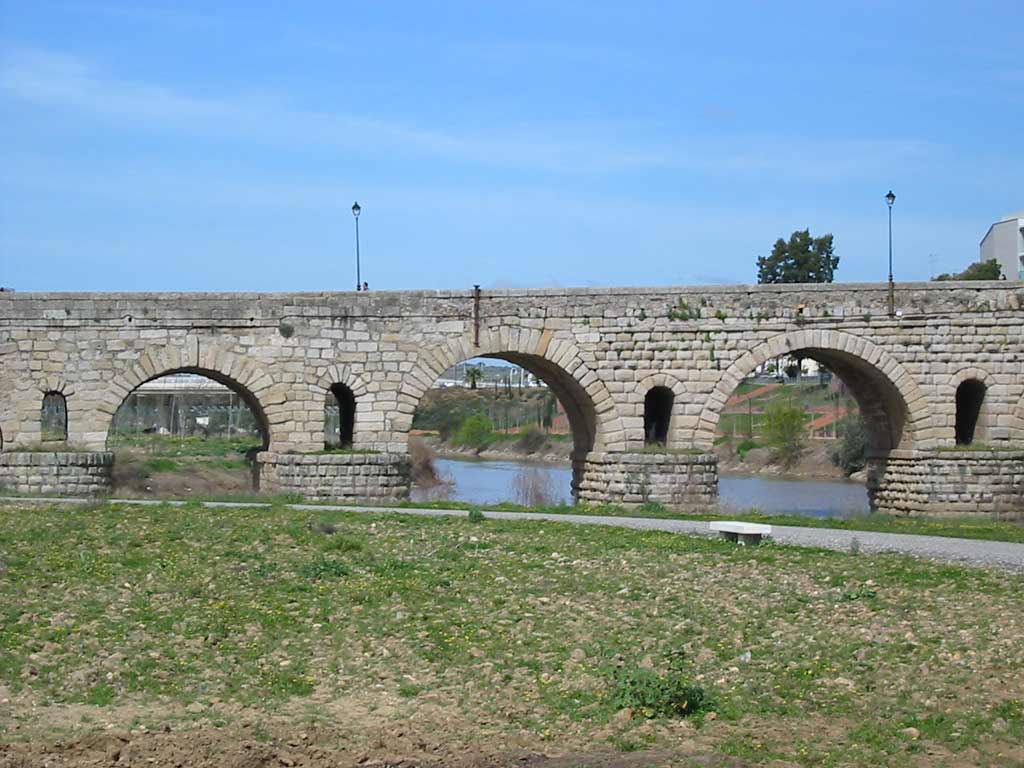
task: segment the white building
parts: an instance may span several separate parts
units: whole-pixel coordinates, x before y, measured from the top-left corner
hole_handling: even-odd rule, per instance
[[[980,243],[980,261],[995,259],[1001,264],[1003,274],[1007,280],[1024,280],[1024,209],[993,223]]]

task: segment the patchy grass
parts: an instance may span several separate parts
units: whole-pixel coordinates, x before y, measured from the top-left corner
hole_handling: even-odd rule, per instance
[[[224,458],[242,457],[249,451],[260,447],[262,443],[259,437],[243,437],[237,438],[215,437],[209,438],[197,437],[175,437],[167,435],[144,434],[140,435],[122,435],[112,434],[108,440],[108,450],[130,449],[135,452],[169,457]]]
[[[635,508],[627,508],[615,505],[558,505],[534,508],[508,503],[484,505],[453,501],[402,502],[397,506],[413,508],[456,509],[477,509],[516,512],[539,512],[551,514],[569,514],[705,521],[742,519],[746,521],[778,525],[926,535],[1024,543],[1024,520],[995,520],[983,517],[902,517],[874,513],[843,518],[772,514],[766,514],[755,511],[721,513],[711,512],[680,512],[669,510],[658,504],[649,504]]]
[[[60,738],[69,731],[218,724],[268,734],[283,721],[325,733],[355,748],[408,731],[469,748],[515,744],[555,751],[600,745],[621,750],[690,747],[764,760],[774,757],[800,765],[921,765],[924,755],[953,755],[958,764],[1013,765],[1024,739],[1024,576],[934,564],[891,555],[864,556],[770,545],[745,548],[711,539],[548,523],[358,515],[341,510],[311,514],[278,507],[252,509],[111,505],[76,510],[5,504],[0,509],[0,697],[0,741]]]

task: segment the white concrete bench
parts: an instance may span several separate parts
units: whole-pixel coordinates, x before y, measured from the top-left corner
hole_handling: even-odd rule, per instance
[[[737,521],[717,521],[710,523],[710,530],[719,532],[721,536],[729,540],[743,545],[760,543],[762,536],[771,535],[771,526],[767,525]]]

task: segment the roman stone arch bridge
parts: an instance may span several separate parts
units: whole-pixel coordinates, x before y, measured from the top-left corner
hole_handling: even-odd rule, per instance
[[[1024,287],[1010,282],[899,284],[895,316],[889,317],[886,284],[274,294],[212,293],[172,294],[0,293],[0,485],[19,490],[96,492],[109,483],[112,458],[105,448],[114,413],[130,392],[146,381],[171,372],[197,372],[229,385],[243,396],[259,419],[265,442],[256,465],[262,489],[296,491],[312,498],[397,498],[409,492],[408,439],[414,411],[424,394],[448,367],[470,357],[496,357],[521,365],[546,381],[567,410],[573,434],[574,491],[580,500],[684,506],[713,502],[717,494],[717,465],[712,449],[718,418],[737,384],[769,358],[794,353],[820,361],[842,378],[859,401],[869,433],[869,493],[874,508],[894,512],[1011,512],[1021,510],[1024,491]],[[351,453],[324,453],[324,406],[326,394],[340,390],[351,404]],[[46,399],[67,408],[66,442],[48,443],[41,427],[41,410]]]

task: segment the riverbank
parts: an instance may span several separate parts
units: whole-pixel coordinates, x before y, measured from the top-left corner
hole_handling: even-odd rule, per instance
[[[832,462],[831,456],[836,444],[830,441],[813,441],[807,448],[796,463],[789,467],[783,467],[773,462],[770,448],[753,448],[740,455],[731,445],[723,444],[715,447],[714,451],[719,458],[718,473],[739,476],[767,476],[781,479],[848,480],[846,474]],[[438,458],[458,460],[528,461],[567,467],[571,464],[569,457],[572,447],[571,441],[546,442],[539,450],[529,451],[516,440],[502,440],[479,450],[461,447],[442,441],[438,436],[425,436],[424,443]],[[863,477],[855,476],[853,481],[863,481]]]
[[[572,444],[551,446],[539,451],[530,452],[520,449],[511,441],[496,444],[480,451],[452,446],[435,438],[425,443],[435,456],[442,459],[461,461],[500,461],[527,462],[562,467],[572,466],[569,456]]]

